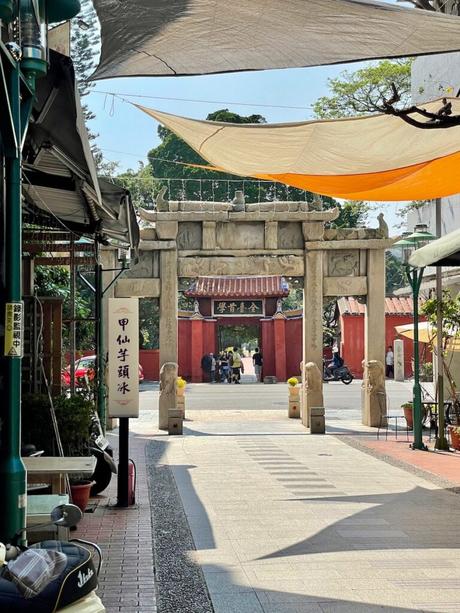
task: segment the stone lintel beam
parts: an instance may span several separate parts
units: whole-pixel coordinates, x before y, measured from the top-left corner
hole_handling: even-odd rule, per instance
[[[304,249],[243,249],[239,250],[221,249],[214,249],[210,250],[179,250],[179,257],[202,256],[236,256],[245,257],[261,255],[262,256],[283,256],[288,255],[303,256],[304,253]]]
[[[339,212],[337,208],[321,211],[298,211],[294,212],[284,211],[250,211],[246,212],[212,211],[177,211],[171,212],[155,211],[139,208],[139,216],[145,221],[153,222],[168,221],[182,222],[189,221],[293,221],[301,221],[305,222],[314,221],[325,222],[334,221],[339,216]]]
[[[140,250],[146,251],[167,250],[176,249],[177,245],[175,240],[140,240],[139,247]]]
[[[339,297],[351,295],[355,296],[367,294],[367,277],[363,276],[364,277],[323,277],[323,295],[329,297]]]
[[[305,249],[308,251],[323,250],[350,249],[376,249],[383,250],[391,248],[397,239],[393,238],[384,239],[341,240],[325,241],[309,241],[305,243]]]
[[[246,275],[267,275],[300,276],[304,276],[304,257],[294,255],[291,253],[277,257],[270,255],[255,255],[235,257],[222,256],[202,257],[179,257],[178,264],[178,277],[212,276],[213,275],[225,276]],[[162,255],[166,253],[173,253],[165,251]],[[208,251],[207,256],[212,255]]]
[[[120,278],[115,285],[115,297],[119,298],[138,297],[158,298],[160,295],[160,278],[154,278],[148,279],[146,278],[134,279],[128,278]]]
[[[193,211],[187,212],[188,211],[168,212],[147,211],[144,209],[139,209],[139,214],[142,219],[152,222],[174,222],[197,221],[228,221],[229,219],[227,211],[218,211],[214,212],[210,211],[198,212]]]
[[[299,221],[305,222],[312,221],[321,221],[325,222],[335,220],[339,215],[339,210],[335,208],[325,211],[299,211],[295,212],[281,211],[272,211],[264,212],[260,211],[242,212],[233,212],[229,213],[229,220],[234,221],[292,221],[290,222]]]

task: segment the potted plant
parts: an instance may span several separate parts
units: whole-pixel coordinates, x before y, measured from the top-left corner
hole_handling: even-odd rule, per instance
[[[451,439],[451,447],[456,450],[460,450],[460,427],[456,426],[449,426],[450,435]]]
[[[184,396],[185,392],[186,382],[180,375],[177,379],[176,384],[176,395],[179,396]]]
[[[413,402],[409,401],[402,404],[401,407],[402,408],[404,412],[404,416],[406,420],[408,426],[411,430],[413,427]]]
[[[288,385],[289,393],[292,396],[297,396],[299,392],[298,384],[299,382],[297,378],[295,377],[290,377],[287,381]]]

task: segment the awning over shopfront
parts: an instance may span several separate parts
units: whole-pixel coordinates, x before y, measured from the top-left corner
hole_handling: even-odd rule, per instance
[[[94,79],[128,76],[174,76],[324,65],[370,59],[421,55],[460,50],[460,18],[437,13],[406,8],[390,3],[367,0],[235,0],[159,0],[154,1],[136,0],[123,4],[117,0],[95,0],[94,4],[101,24],[102,43],[101,60]]]
[[[106,180],[98,179],[94,160],[91,151],[75,80],[73,67],[70,59],[56,52],[50,51],[50,68],[46,77],[37,81],[37,95],[24,148],[24,173],[23,190],[26,210],[32,218],[38,217],[80,234],[96,235],[99,240],[137,249],[139,232],[135,214],[128,191]]]
[[[316,193],[352,200],[380,200],[385,201],[420,200],[440,197],[460,193],[460,125],[446,129],[427,130],[409,125],[398,117],[385,114],[335,120],[327,120],[282,124],[233,124],[189,119],[138,106],[143,111],[164,125],[184,140],[217,170],[237,175],[276,181]],[[433,101],[423,107],[435,113],[440,107],[440,101]],[[453,113],[460,114],[460,99],[451,98]]]
[[[409,261],[411,265],[419,267],[434,266],[460,266],[460,230],[456,230],[448,234],[415,251],[411,256]]]

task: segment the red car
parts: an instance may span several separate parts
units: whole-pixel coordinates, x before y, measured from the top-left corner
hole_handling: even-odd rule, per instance
[[[77,382],[87,376],[89,381],[93,380],[95,376],[95,370],[96,356],[92,355],[93,356],[84,356],[75,362],[75,381]],[[64,370],[62,372],[61,378],[63,386],[70,387],[70,365]],[[139,364],[138,370],[139,380],[140,384],[144,379],[144,374],[142,366]]]

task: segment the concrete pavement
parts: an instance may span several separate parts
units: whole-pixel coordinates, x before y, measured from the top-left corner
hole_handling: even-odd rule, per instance
[[[110,530],[102,525],[99,536],[104,537],[107,566],[103,590],[111,611],[174,613],[356,613],[423,611],[444,613],[460,610],[460,498],[457,489],[364,452],[351,441],[375,442],[375,430],[360,426],[360,388],[358,383],[347,387],[337,383],[326,386],[327,435],[310,435],[298,420],[288,420],[286,385],[191,385],[187,387],[187,418],[183,436],[171,437],[156,429],[158,418],[156,409],[157,385],[141,385],[141,418],[131,421],[132,445],[140,468],[141,482],[137,509],[109,512]],[[111,513],[120,513],[120,529],[130,526],[129,515],[134,513],[136,524],[127,556],[122,556],[119,548],[127,543],[118,533]],[[391,406],[396,407],[410,396],[411,384],[389,383]],[[140,564],[144,551],[150,561],[149,524],[152,530],[156,598],[151,586],[148,564]],[[88,530],[94,518],[87,517]],[[147,457],[142,468],[144,449]]]
[[[420,611],[441,612],[460,611],[460,497],[446,488],[355,449],[335,434],[310,436],[298,420],[286,419],[284,386],[189,386],[187,396],[189,422],[184,437],[157,436],[150,445],[163,448],[159,462],[171,470],[195,547],[184,555],[201,569],[216,613],[299,613]],[[336,403],[329,430],[363,432],[367,430],[354,421],[359,386],[329,386],[326,392],[329,403]],[[395,402],[406,398],[411,386],[391,384]]]

